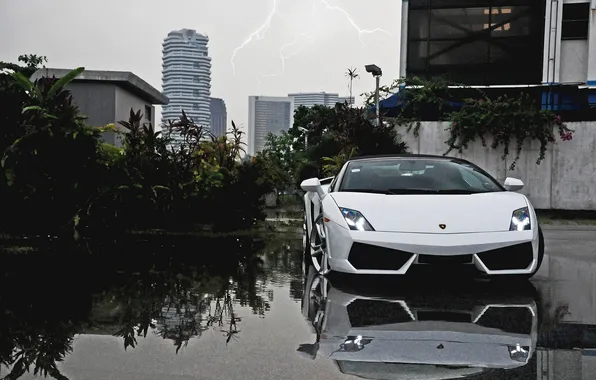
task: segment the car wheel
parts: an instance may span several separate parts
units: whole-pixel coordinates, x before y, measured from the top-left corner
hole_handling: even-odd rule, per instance
[[[309,255],[312,264],[319,274],[325,275],[331,272],[329,265],[328,258],[327,241],[323,218],[323,214],[322,211],[315,220],[311,229],[310,236],[308,237],[309,243]]]
[[[305,211],[303,222],[303,234],[302,238],[303,248],[303,273],[306,277],[308,274],[308,270],[311,264],[310,253],[310,242],[308,230],[307,217]]]

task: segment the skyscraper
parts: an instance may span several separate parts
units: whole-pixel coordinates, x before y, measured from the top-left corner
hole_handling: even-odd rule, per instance
[[[290,97],[249,96],[249,121],[247,137],[248,154],[252,156],[263,149],[265,145],[267,135],[271,133],[278,135],[284,130],[288,130],[293,125],[294,113],[294,98]]]
[[[217,98],[211,98],[211,104],[210,102],[211,112],[211,131],[215,136],[220,137],[226,135],[227,129],[227,112],[226,105],[223,99]]]
[[[208,46],[209,38],[205,35],[189,29],[183,29],[170,32],[163,42],[163,58],[162,71],[163,93],[170,98],[170,103],[162,108],[162,122],[166,124],[168,120],[175,120],[179,118],[183,109],[189,118],[193,119],[195,123],[209,129],[211,110],[210,104],[211,64],[211,59],[208,54]]]

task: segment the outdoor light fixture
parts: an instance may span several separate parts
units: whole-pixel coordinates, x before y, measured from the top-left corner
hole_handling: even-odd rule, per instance
[[[376,125],[380,127],[380,110],[379,97],[380,77],[382,76],[382,72],[381,68],[374,64],[370,64],[365,66],[366,72],[371,73],[376,80],[375,98],[376,112]]]
[[[378,76],[382,76],[382,72],[381,68],[374,64],[370,64],[365,66],[366,71],[376,77]]]

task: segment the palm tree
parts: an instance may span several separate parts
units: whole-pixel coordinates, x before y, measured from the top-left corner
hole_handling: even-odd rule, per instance
[[[345,76],[350,79],[349,80],[349,100],[351,105],[353,102],[352,93],[353,95],[353,83],[354,79],[359,78],[359,74],[357,72],[357,68],[353,68],[351,67],[346,71]]]

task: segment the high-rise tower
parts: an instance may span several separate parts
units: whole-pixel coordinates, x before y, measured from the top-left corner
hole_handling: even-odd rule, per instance
[[[209,129],[211,110],[210,104],[211,66],[211,59],[208,54],[208,36],[189,29],[184,29],[170,32],[163,42],[163,58],[162,71],[163,93],[170,98],[169,104],[162,109],[162,122],[167,124],[167,120],[175,120],[179,118],[183,109],[187,116],[193,119],[195,123]]]

